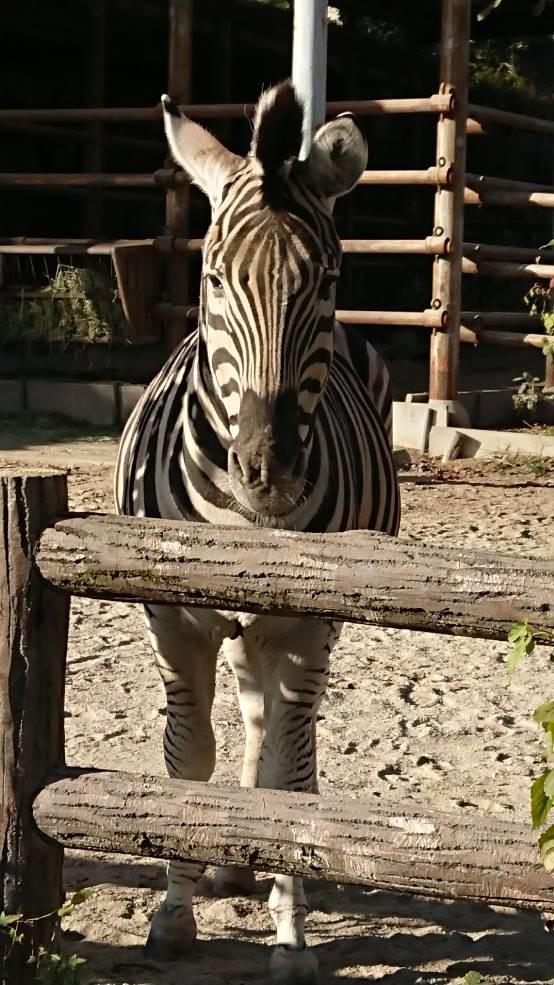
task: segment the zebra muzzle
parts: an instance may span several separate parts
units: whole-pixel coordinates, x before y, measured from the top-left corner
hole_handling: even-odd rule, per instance
[[[264,515],[281,515],[291,511],[297,504],[304,488],[304,448],[299,436],[296,421],[291,420],[289,414],[283,414],[283,402],[267,402],[250,392],[243,397],[239,418],[239,432],[228,453],[228,471],[231,489],[236,499],[243,507]]]

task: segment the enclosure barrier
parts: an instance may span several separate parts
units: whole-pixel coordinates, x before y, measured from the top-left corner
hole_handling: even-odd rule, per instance
[[[4,910],[30,918],[56,912],[62,901],[62,846],[162,858],[195,858],[206,862],[232,864],[446,898],[463,898],[553,912],[554,884],[537,860],[532,834],[526,827],[494,818],[445,814],[403,803],[389,805],[274,791],[227,790],[206,784],[64,767],[64,679],[70,593],[96,598],[220,607],[232,610],[320,616],[411,629],[503,640],[513,619],[528,619],[535,629],[554,629],[554,562],[406,542],[375,533],[356,532],[323,535],[96,515],[68,516],[66,475],[52,471],[19,473],[14,469],[0,470],[0,512],[4,519],[0,555],[0,702],[3,709],[1,759],[3,791],[1,879]],[[48,945],[55,918],[26,925],[29,937],[6,956],[6,985],[27,985],[34,972],[25,960],[31,946]]]
[[[367,312],[364,319],[359,312],[341,313],[346,324],[415,324],[431,330],[429,397],[442,400],[456,399],[459,341],[500,345],[531,344],[525,314],[512,324],[525,331],[518,343],[513,339],[514,333],[468,330],[461,320],[461,282],[462,274],[552,279],[551,255],[534,256],[532,250],[482,244],[463,244],[463,206],[499,205],[520,208],[554,208],[554,186],[466,173],[466,135],[487,135],[491,128],[507,127],[549,136],[554,135],[554,121],[468,103],[468,56],[471,4],[468,0],[442,0],[441,57],[438,92],[426,97],[327,102],[327,116],[349,111],[362,116],[394,116],[400,114],[428,114],[437,118],[436,164],[421,170],[365,171],[359,184],[430,186],[434,191],[434,220],[430,235],[421,240],[344,240],[343,249],[348,253],[428,254],[434,258],[430,309],[442,313],[436,322],[417,312]],[[153,246],[148,254],[145,241],[92,245],[73,252],[105,252],[112,255],[121,247],[116,275],[132,342],[149,342],[158,337],[161,319],[168,351],[183,338],[191,312],[188,255],[200,248],[201,240],[188,240],[189,187],[183,173],[168,165],[151,174],[65,174],[0,174],[0,187],[39,187],[61,189],[110,189],[128,194],[131,188],[160,188],[166,195],[166,226],[164,235],[148,242]],[[254,103],[191,104],[190,74],[192,26],[191,0],[169,0],[170,23],[168,93],[192,119],[235,119],[254,114]],[[162,114],[161,104],[147,107],[104,107],[61,109],[0,109],[0,126],[37,128],[70,123],[87,124],[149,122],[159,124]],[[40,243],[27,240],[2,244],[1,253],[40,253]],[[554,361],[547,357],[544,384],[554,386]],[[44,252],[62,254],[64,242],[44,242]],[[158,252],[165,254],[165,276],[155,260]],[[102,139],[126,141],[101,134]]]

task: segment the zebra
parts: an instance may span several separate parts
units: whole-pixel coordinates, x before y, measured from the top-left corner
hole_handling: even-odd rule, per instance
[[[246,158],[230,152],[211,134],[183,114],[167,95],[162,97],[166,135],[175,160],[210,199],[212,218],[204,243],[198,328],[178,346],[145,392],[128,421],[121,439],[115,477],[116,508],[123,514],[241,526],[247,525],[319,532],[372,528],[396,536],[400,518],[399,495],[390,442],[391,390],[386,366],[358,329],[345,329],[335,321],[335,291],[341,263],[341,247],[332,216],[335,199],[352,189],[367,163],[367,144],[352,115],[343,115],[317,129],[308,158],[300,161],[304,106],[287,80],[263,93],[256,107],[250,151]],[[240,785],[317,792],[315,721],[328,680],[330,655],[342,625],[324,618],[260,616],[196,608],[145,606],[147,626],[168,701],[163,753],[170,776],[207,781],[215,767],[215,744],[211,721],[217,657],[221,648],[234,673],[245,732],[245,752]],[[277,933],[270,967],[274,981],[292,984],[316,981],[317,961],[305,942],[306,899],[301,879],[276,874],[268,902]],[[167,893],[151,924],[146,950],[160,959],[176,959],[184,953],[197,935],[191,897],[205,867],[194,862],[169,862]],[[213,888],[221,895],[254,890],[253,873],[228,867],[217,871]]]

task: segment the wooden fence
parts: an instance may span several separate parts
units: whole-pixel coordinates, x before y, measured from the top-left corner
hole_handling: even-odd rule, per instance
[[[429,254],[433,267],[429,307],[422,311],[337,311],[340,321],[361,325],[406,325],[430,331],[429,397],[444,400],[457,398],[459,342],[542,348],[548,337],[543,332],[541,319],[521,313],[485,312],[468,323],[462,310],[462,274],[553,280],[552,255],[530,249],[463,242],[464,207],[490,205],[553,209],[554,187],[466,173],[466,137],[496,135],[500,126],[552,137],[554,121],[468,103],[468,73],[471,0],[442,0],[441,58],[437,93],[416,98],[357,100],[327,103],[327,113],[331,116],[348,110],[362,116],[372,115],[394,117],[399,114],[426,114],[436,117],[436,156],[434,165],[424,170],[365,171],[360,180],[361,185],[407,185],[435,187],[434,214],[429,236],[422,240],[344,240],[344,252],[394,254]],[[3,253],[108,253],[113,256],[119,292],[128,323],[130,340],[140,344],[158,339],[162,328],[168,352],[189,331],[188,324],[198,313],[189,291],[189,256],[200,248],[201,241],[188,239],[189,186],[179,168],[163,167],[152,174],[0,174],[0,187],[113,188],[159,187],[166,197],[166,234],[155,239],[105,243],[13,238],[0,240],[0,258]],[[190,49],[192,33],[192,0],[169,0],[170,21],[168,93],[195,119],[231,119],[254,113],[254,104],[192,104],[190,100]],[[161,121],[160,105],[145,107],[105,107],[62,109],[0,109],[0,124],[22,127],[48,124]],[[554,359],[546,357],[545,386],[554,388]],[[506,314],[512,316],[512,332],[496,331]]]
[[[554,882],[538,862],[533,836],[527,827],[488,817],[450,815],[400,802],[387,807],[369,802],[265,790],[240,791],[199,783],[64,766],[64,681],[70,594],[142,602],[182,603],[256,612],[323,615],[365,623],[503,640],[513,619],[528,619],[536,629],[554,629],[554,562],[406,542],[367,532],[322,535],[247,528],[229,528],[105,515],[68,515],[66,475],[54,472],[22,472],[7,468],[0,473],[0,652],[1,764],[3,788],[0,875],[3,910],[29,917],[55,912],[62,902],[63,846],[169,859],[190,858],[421,894],[554,911]],[[32,924],[27,940],[6,958],[6,985],[25,985],[33,975],[25,960],[30,947],[49,943],[56,917]]]

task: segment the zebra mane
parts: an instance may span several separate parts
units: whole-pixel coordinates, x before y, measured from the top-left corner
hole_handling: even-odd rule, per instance
[[[298,156],[301,147],[304,110],[303,106],[290,81],[285,81],[263,93],[257,105],[254,121],[254,129],[250,153],[260,162],[266,176],[276,175],[287,161]]]

